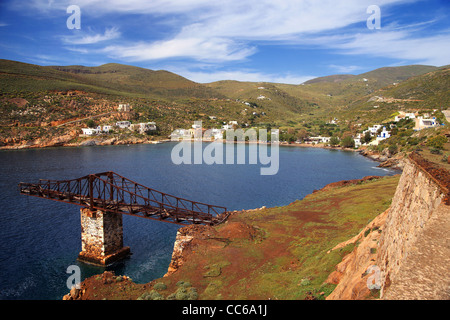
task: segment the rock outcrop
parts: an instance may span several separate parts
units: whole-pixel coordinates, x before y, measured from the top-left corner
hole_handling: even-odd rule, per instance
[[[186,260],[190,250],[196,245],[194,239],[198,241],[211,236],[211,234],[215,234],[216,232],[213,227],[202,225],[192,225],[186,227],[180,228],[177,233],[171,260],[168,270],[164,277],[166,277],[172,274],[178,270],[182,266]]]

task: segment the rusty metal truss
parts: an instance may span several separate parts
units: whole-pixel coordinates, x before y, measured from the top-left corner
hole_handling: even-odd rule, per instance
[[[229,214],[225,207],[217,206],[193,201],[181,198],[152,189],[130,180],[113,172],[109,171],[85,176],[80,178],[69,180],[41,180],[37,183],[19,183],[20,194],[26,195],[79,205],[88,208],[93,211],[98,210],[109,212],[125,214],[155,220],[184,225],[195,224],[217,225],[228,219]]]

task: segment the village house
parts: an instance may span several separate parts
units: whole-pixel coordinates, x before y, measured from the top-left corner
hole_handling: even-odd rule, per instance
[[[148,132],[149,131],[154,131],[157,129],[156,124],[155,122],[150,122],[146,123],[130,124],[129,129],[133,131],[137,131],[141,134],[144,134]]]
[[[435,117],[434,117],[430,119],[425,119],[421,116],[415,119],[415,126],[414,130],[418,131],[426,128],[430,128],[434,127],[439,126],[439,124]]]
[[[84,132],[81,134],[85,135],[90,136],[99,134],[101,132],[101,128],[100,130],[98,126],[97,128],[82,128],[82,132]]]
[[[387,131],[386,127],[383,127],[383,129],[380,133],[380,134],[377,135],[377,139],[380,140],[384,140],[390,137],[391,136],[389,131]]]
[[[113,131],[113,126],[111,125],[104,125],[102,129],[102,131],[105,133],[109,133],[112,129]]]
[[[368,127],[368,129],[364,131],[363,132],[364,135],[366,132],[370,132],[371,136],[376,136],[378,131],[382,126],[383,125],[375,125],[371,127]]]
[[[190,139],[192,138],[192,134],[191,129],[177,129],[173,131],[169,137],[173,140],[178,139]]]
[[[129,128],[131,126],[131,122],[129,121],[118,121],[117,123],[116,121],[116,126],[120,128],[121,129]]]
[[[414,113],[408,113],[401,111],[399,111],[399,115],[395,116],[394,122],[398,122],[403,119],[415,119],[416,117]]]
[[[218,129],[214,128],[209,130],[210,136],[212,140],[219,140],[223,139],[223,134],[224,130],[222,129]]]
[[[310,137],[310,139],[308,139],[312,142],[319,143],[329,143],[331,139],[331,137],[325,137],[320,136],[316,137]]]
[[[131,108],[129,104],[119,104],[117,110],[119,112],[130,112],[131,110]]]

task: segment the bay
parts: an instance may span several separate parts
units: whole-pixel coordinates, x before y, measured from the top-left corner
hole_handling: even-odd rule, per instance
[[[98,172],[113,171],[132,180],[157,190],[192,200],[226,207],[230,210],[252,209],[263,206],[270,207],[286,205],[332,182],[360,178],[370,175],[394,175],[399,171],[377,168],[376,163],[354,152],[313,148],[279,147],[279,171],[274,175],[260,176],[261,164],[219,164],[175,165],[171,159],[171,152],[176,143],[166,143],[153,145],[96,146],[73,148],[58,148],[0,151],[0,299],[60,300],[69,290],[65,284],[70,275],[66,271],[71,264],[81,268],[82,279],[103,272],[105,268],[90,266],[76,260],[81,248],[79,206],[19,195],[18,182],[35,182],[39,179],[71,179]],[[136,283],[145,283],[165,275],[170,261],[174,242],[179,226],[167,223],[147,220],[124,215],[124,245],[131,247],[132,256],[106,269],[132,278]]]

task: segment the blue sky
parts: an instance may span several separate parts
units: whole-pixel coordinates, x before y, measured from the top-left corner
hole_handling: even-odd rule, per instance
[[[204,0],[68,0],[1,0],[0,5],[0,58],[42,65],[75,65],[96,66],[112,62],[138,66],[155,70],[168,70],[200,83],[220,80],[265,81],[298,84],[318,76],[347,73],[360,74],[380,67],[419,64],[440,66],[450,64],[450,0],[228,0],[224,1]],[[67,22],[71,14],[66,11],[70,5],[77,5],[81,10],[80,29],[68,29]],[[372,13],[366,10],[374,4],[381,9],[381,29],[369,29],[366,24]]]

